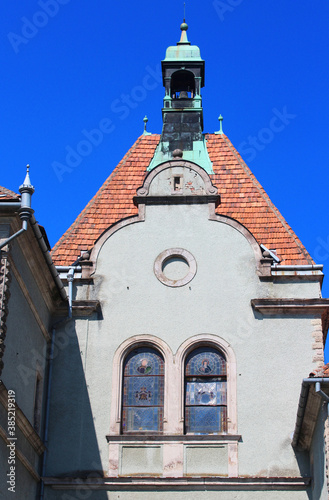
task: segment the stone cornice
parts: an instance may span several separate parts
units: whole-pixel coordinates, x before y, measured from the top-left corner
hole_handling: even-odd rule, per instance
[[[263,298],[261,299],[252,299],[251,302],[253,309],[263,314],[267,314],[271,315],[275,314],[321,314],[329,309],[329,299],[307,299],[297,298],[293,299],[279,298]]]
[[[72,309],[73,317],[84,317],[89,316],[95,312],[100,309],[100,300],[72,300]],[[63,315],[67,314],[67,308],[64,303],[60,308],[57,309],[57,314]]]
[[[223,491],[227,490],[264,491],[271,491],[304,490],[310,485],[311,479],[308,477],[239,477],[236,478],[214,476],[206,477],[191,477],[165,478],[159,477],[142,476],[140,477],[123,477],[117,478],[91,477],[87,479],[79,477],[58,478],[56,477],[43,477],[44,484],[58,490],[70,490],[81,489],[114,491],[118,490],[131,491],[153,491],[166,490],[170,489],[176,491]],[[91,470],[89,475],[92,476]]]
[[[217,193],[217,195],[186,195],[156,196],[135,196],[133,199],[134,204],[137,206],[140,204],[147,205],[167,205],[190,204],[205,204],[214,203],[216,208],[220,203],[220,197]]]

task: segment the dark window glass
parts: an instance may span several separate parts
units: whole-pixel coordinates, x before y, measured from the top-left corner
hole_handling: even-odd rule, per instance
[[[145,349],[141,348],[135,350],[128,355],[124,367],[123,392],[122,429],[122,433],[135,432],[143,432],[147,431],[160,432],[163,430],[163,412],[164,390],[164,362],[160,354],[156,351],[152,349]]]
[[[224,356],[218,351],[211,348],[200,348],[195,350],[188,356],[185,371],[185,429],[186,433],[202,434],[217,434],[226,432],[227,414],[227,392],[226,361]]]

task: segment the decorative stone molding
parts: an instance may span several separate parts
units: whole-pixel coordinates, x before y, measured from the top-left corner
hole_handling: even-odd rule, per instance
[[[329,308],[329,299],[309,299],[297,298],[293,299],[279,298],[262,298],[258,299],[252,299],[251,302],[252,307],[263,314],[321,314]]]
[[[313,326],[313,330],[312,335],[314,341],[312,345],[313,351],[313,357],[312,361],[317,364],[317,368],[321,368],[324,363],[324,348],[323,335],[322,322],[321,318],[317,318],[312,320],[311,322]]]
[[[90,261],[89,261],[85,261],[84,265],[86,266],[85,271],[84,278],[86,279],[90,277],[95,272],[98,255],[102,247],[109,237],[117,231],[126,226],[136,223],[140,222],[144,222],[145,218],[145,205],[139,206],[139,212],[137,216],[134,216],[123,219],[115,223],[105,230],[101,236],[97,239],[94,246],[91,251],[90,256]],[[87,262],[89,263],[89,270],[87,267]]]
[[[172,248],[164,251],[156,258],[154,265],[154,272],[158,280],[162,283],[167,286],[174,287],[180,287],[185,285],[189,283],[194,277],[196,273],[197,269],[197,264],[195,259],[191,253],[184,249],[180,248]],[[181,278],[174,279],[170,279],[165,275],[164,268],[165,264],[172,258],[176,258],[187,264],[188,270],[185,276]]]
[[[237,442],[241,440],[241,435],[231,435],[226,434],[218,435],[195,435],[185,434],[177,436],[178,435],[164,435],[166,434],[158,435],[150,435],[136,434],[134,435],[107,435],[106,437],[108,442],[115,442],[121,444],[127,443],[140,444],[141,441],[144,444],[150,444],[156,442],[161,443],[177,441],[183,442],[187,442],[190,444],[214,444],[214,442]]]
[[[248,491],[283,491],[306,490],[312,482],[310,477],[242,477],[233,478],[227,477],[186,477],[178,478],[170,477],[159,478],[155,477],[139,477],[99,478],[92,478],[72,477],[68,478],[46,477],[43,478],[44,484],[51,487],[56,490],[103,490],[114,491],[118,490],[131,491],[167,491],[172,488],[175,491],[235,491],[239,490]]]
[[[73,317],[87,317],[100,310],[100,300],[72,300],[72,313]],[[60,308],[57,309],[57,314],[63,315],[67,315],[68,307],[67,309],[67,304],[63,304]]]
[[[254,253],[255,258],[256,262],[256,269],[257,275],[261,278],[271,278],[271,266],[273,263],[273,259],[264,257],[260,247],[257,241],[253,235],[248,229],[235,219],[223,215],[219,215],[215,213],[215,208],[213,205],[209,205],[209,220],[222,223],[230,226],[242,234],[246,238],[250,245]]]
[[[175,196],[135,196],[133,199],[135,206],[146,205],[168,205],[191,204],[208,204],[210,203],[216,206],[218,205],[218,195],[194,195],[184,196],[177,195]]]
[[[165,366],[173,366],[173,355],[171,350],[167,344],[160,338],[150,335],[140,335],[129,338],[120,345],[116,351],[113,359],[111,409],[110,422],[110,435],[120,435],[121,429],[122,388],[122,377],[124,360],[131,350],[143,346],[143,347],[148,346],[160,351],[164,359]],[[175,379],[172,376],[170,370],[165,369],[165,387],[169,387],[173,385]],[[164,429],[166,429],[166,424],[168,420],[168,398],[165,398],[164,415]]]
[[[110,425],[110,431],[107,437],[109,444],[109,477],[116,477],[121,474],[122,464],[121,453],[124,446],[140,446],[157,445],[162,447],[163,458],[162,473],[164,477],[180,477],[184,475],[184,451],[187,445],[203,446],[226,446],[228,460],[227,469],[229,476],[233,478],[238,476],[238,443],[241,437],[237,434],[236,379],[236,359],[232,348],[225,340],[215,335],[204,334],[195,336],[185,341],[179,348],[175,356],[168,345],[162,339],[149,335],[143,335],[132,337],[121,344],[115,353],[113,363]],[[184,435],[184,370],[186,358],[191,351],[201,345],[216,348],[226,356],[227,367],[228,433],[219,435]],[[121,435],[122,379],[124,360],[131,350],[143,346],[149,346],[159,350],[165,360],[164,427],[163,433],[138,433],[131,435]]]
[[[5,348],[6,328],[6,321],[8,313],[8,302],[10,295],[9,285],[11,277],[10,272],[10,266],[7,253],[1,250],[0,265],[0,377],[4,366],[3,357]]]
[[[235,354],[231,346],[222,338],[218,336],[209,334],[200,334],[192,337],[186,340],[179,348],[175,356],[175,364],[180,367],[180,385],[178,393],[179,401],[180,421],[183,422],[184,418],[184,367],[186,358],[191,351],[201,346],[208,346],[219,350],[225,354],[227,366],[227,406],[228,434],[237,435],[237,389],[236,366],[236,359]]]
[[[218,189],[213,185],[209,176],[205,170],[198,165],[190,161],[180,159],[176,159],[162,163],[152,170],[149,173],[145,178],[143,185],[137,189],[137,193],[136,202],[138,205],[138,198],[148,196],[151,184],[155,177],[161,172],[168,169],[176,167],[181,167],[186,168],[192,170],[198,174],[202,179],[204,183],[205,189],[205,195],[216,196],[219,203]]]

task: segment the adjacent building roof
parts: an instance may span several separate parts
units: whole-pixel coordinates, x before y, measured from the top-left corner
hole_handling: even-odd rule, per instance
[[[301,265],[314,264],[313,260],[296,235],[269,198],[228,138],[223,134],[206,134],[208,152],[213,165],[214,174],[210,175],[211,180],[218,189],[221,196],[221,202],[216,211],[220,214],[234,218],[245,226],[255,237],[259,243],[277,252],[282,264],[289,265]],[[52,255],[55,265],[70,265],[79,257],[81,252],[92,248],[99,236],[111,225],[121,219],[138,213],[133,201],[137,188],[142,185],[147,169],[160,139],[160,135],[142,135],[134,144],[75,221],[53,248]]]
[[[3,201],[19,201],[20,199],[20,195],[16,193],[1,186],[0,187],[0,202]]]
[[[320,368],[316,369],[309,374],[309,377],[322,378],[329,378],[329,363],[324,365]]]

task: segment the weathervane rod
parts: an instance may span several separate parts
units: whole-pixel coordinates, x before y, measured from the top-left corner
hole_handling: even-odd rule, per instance
[[[184,1],[184,24],[185,22],[185,15],[186,11],[185,13],[186,4]]]

